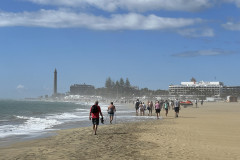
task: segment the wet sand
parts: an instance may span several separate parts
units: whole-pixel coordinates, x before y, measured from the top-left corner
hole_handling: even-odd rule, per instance
[[[240,159],[240,154],[239,150],[240,146],[240,103],[206,103],[198,108],[189,107],[187,108],[181,108],[179,118],[174,118],[174,111],[170,109],[168,117],[165,118],[164,111],[161,111],[162,120],[152,120],[141,122],[119,124],[99,126],[98,135],[92,135],[92,127],[81,128],[59,131],[58,135],[42,139],[22,142],[6,147],[0,149],[0,159],[20,159],[24,160],[33,159],[44,159],[55,160],[64,159],[68,160],[100,159],[187,159],[224,159],[228,160],[235,159]]]

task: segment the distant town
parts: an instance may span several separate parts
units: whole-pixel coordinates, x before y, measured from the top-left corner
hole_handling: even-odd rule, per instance
[[[140,88],[131,84],[127,77],[125,81],[122,77],[121,79],[114,82],[110,77],[106,79],[105,86],[101,88],[96,88],[92,85],[86,84],[74,84],[70,86],[69,92],[65,93],[57,93],[57,71],[55,68],[54,75],[54,84],[53,93],[51,96],[45,95],[38,98],[47,100],[49,99],[56,100],[73,101],[84,100],[86,101],[92,98],[103,99],[115,99],[116,101],[127,102],[133,101],[138,98],[147,99],[177,99],[175,98],[184,99],[195,99],[209,101],[226,100],[235,99],[232,101],[236,101],[240,96],[240,86],[227,86],[222,82],[207,82],[201,81],[197,82],[195,78],[191,78],[189,82],[182,82],[177,85],[170,84],[168,90],[160,90],[162,89],[155,90],[151,90],[147,88]]]

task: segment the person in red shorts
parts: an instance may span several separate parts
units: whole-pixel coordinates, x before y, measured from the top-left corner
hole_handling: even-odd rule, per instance
[[[99,113],[103,119],[103,114],[102,114],[100,106],[98,106],[98,101],[96,101],[94,105],[90,108],[89,120],[91,120],[92,118],[93,130],[96,136],[96,134],[98,125],[99,125]]]

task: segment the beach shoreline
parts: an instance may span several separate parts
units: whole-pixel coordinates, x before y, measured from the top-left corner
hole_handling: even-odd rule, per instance
[[[20,100],[22,101],[14,100],[5,100],[0,102],[0,109],[5,106],[9,106],[8,108],[0,112],[2,113],[0,121],[0,146],[6,146],[13,143],[18,142],[26,141],[46,137],[53,134],[55,130],[62,130],[74,128],[91,126],[91,122],[89,120],[89,112],[90,106],[94,103],[87,103],[79,101],[73,102],[64,102],[58,101],[54,102],[48,101],[30,101]],[[125,116],[125,120],[131,121],[139,118],[134,117],[134,110],[130,108],[125,104],[116,104],[118,109],[117,117]],[[105,117],[105,124],[109,124],[107,113],[107,108],[109,104],[101,103],[102,111]],[[118,123],[120,122],[122,118],[118,119]],[[24,108],[24,110],[21,109]]]
[[[132,122],[110,125],[100,125],[96,137],[92,133],[92,127],[86,127],[57,131],[57,135],[41,139],[33,140],[14,144],[5,147],[1,147],[0,154],[0,159],[87,159],[157,159],[240,159],[240,153],[238,152],[240,139],[239,116],[240,110],[239,103],[206,103],[198,108],[190,107],[180,109],[180,118],[174,118],[174,111],[170,110],[168,118],[164,116],[164,110],[161,111],[162,120],[151,120],[136,122]]]

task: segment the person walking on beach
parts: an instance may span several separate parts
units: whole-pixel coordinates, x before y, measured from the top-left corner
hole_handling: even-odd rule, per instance
[[[113,102],[111,102],[108,108],[108,112],[110,119],[110,123],[111,125],[113,120],[114,114],[116,112],[116,108],[113,104]]]
[[[169,107],[169,102],[166,100],[164,104],[164,108],[166,112],[165,114],[167,118]]]
[[[172,105],[172,101],[170,99],[168,103],[169,103],[169,110],[171,110],[171,107],[170,106]]]
[[[175,109],[175,118],[177,118],[179,113],[180,107],[180,103],[178,99],[176,99],[175,104],[174,111]]]
[[[150,112],[152,117],[153,104],[152,100],[150,103],[150,108],[149,113],[150,115]]]
[[[171,100],[171,107],[173,111],[174,109],[174,102],[175,101]]]
[[[197,104],[198,102],[196,98],[195,103],[197,109]]]
[[[152,115],[153,103],[152,101],[150,102],[148,102],[148,112],[149,110],[148,116],[149,116],[151,112],[151,117]]]
[[[145,114],[146,106],[144,102],[142,103],[143,107],[143,117]]]
[[[140,116],[144,115],[144,107],[142,102],[140,102],[139,108],[140,112]]]
[[[156,101],[155,108],[156,113],[157,115],[157,119],[159,119],[161,108],[160,110],[160,106],[159,101]]]
[[[101,116],[103,120],[103,114],[102,114],[100,106],[98,105],[98,101],[96,101],[94,105],[90,108],[89,119],[90,121],[92,118],[93,130],[96,136],[97,129],[99,124],[99,113]]]
[[[201,105],[203,105],[203,98],[201,101]]]
[[[138,112],[140,103],[138,99],[137,100],[135,104],[136,114],[137,116],[138,114]]]
[[[136,114],[138,114],[138,113],[140,102],[138,98],[135,104]]]
[[[148,115],[149,117],[150,110],[149,112],[150,108],[150,101],[148,101],[147,104],[147,110],[149,111]]]

